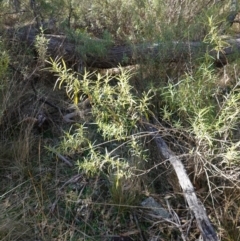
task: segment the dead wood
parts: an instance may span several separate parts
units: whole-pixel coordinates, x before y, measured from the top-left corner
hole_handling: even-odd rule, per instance
[[[72,40],[68,37],[64,35],[59,35],[45,34],[44,36],[49,40],[48,47],[48,54],[52,57],[63,57],[67,61],[71,61],[75,64],[80,64],[84,62],[85,66],[97,68],[109,68],[116,67],[120,65],[125,66],[131,65],[147,61],[151,61],[157,63],[161,63],[185,61],[190,58],[194,58],[202,56],[207,50],[206,44],[199,42],[188,42],[174,41],[170,43],[162,42],[151,44],[153,43],[144,43],[136,45],[127,45],[117,46],[108,43],[106,51],[100,54],[94,53],[90,54],[86,54],[80,51],[86,46],[86,41],[77,40]],[[38,32],[33,26],[26,26],[16,31],[16,29],[8,29],[7,33],[8,37],[18,41],[27,43],[29,46],[34,48],[34,42],[38,33]],[[214,50],[209,53],[219,62],[226,63],[226,59],[229,56],[233,56],[233,58],[237,58],[240,53],[240,36],[230,39],[226,39],[225,41],[229,46],[224,49],[224,52],[219,55]],[[92,45],[97,44],[104,45],[104,40],[94,39],[89,39],[88,41],[92,41]]]
[[[207,215],[204,207],[200,200],[197,197],[192,184],[180,159],[170,150],[165,142],[158,133],[158,129],[149,124],[146,125],[147,130],[151,132],[157,146],[159,152],[162,158],[169,161],[174,169],[178,178],[179,183],[183,191],[186,200],[190,209],[194,215],[199,229],[201,233],[202,237],[204,241],[219,241],[216,233]]]

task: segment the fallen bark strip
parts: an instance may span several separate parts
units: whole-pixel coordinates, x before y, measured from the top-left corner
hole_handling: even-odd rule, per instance
[[[185,61],[191,57],[191,58],[203,56],[206,52],[208,47],[206,44],[199,42],[187,42],[175,41],[168,43],[159,42],[154,44],[148,43],[139,44],[134,46],[128,45],[118,46],[114,46],[114,43],[107,43],[106,41],[97,39],[74,40],[64,35],[58,35],[44,34],[45,38],[49,40],[48,45],[48,54],[53,57],[63,57],[67,61],[74,61],[76,64],[84,62],[87,67],[108,68],[116,67],[120,65],[125,66],[140,63],[146,61],[150,61],[158,63],[163,63]],[[24,42],[28,44],[29,46],[34,48],[34,44],[38,31],[31,26],[25,26],[25,27],[17,31],[13,29],[7,31],[7,36],[15,41]],[[240,56],[240,36],[233,38],[224,40],[229,46],[224,49],[224,54],[220,54],[219,62],[226,62],[226,57],[231,56],[236,59]],[[101,53],[94,53],[88,54],[84,53],[85,49],[89,43],[90,41],[92,46],[101,46],[106,49]],[[217,60],[217,55],[216,51],[211,51],[211,55]]]
[[[186,200],[190,209],[193,213],[196,219],[198,227],[201,233],[202,237],[204,241],[219,241],[216,233],[206,213],[203,205],[197,197],[195,193],[194,188],[191,182],[181,161],[168,147],[164,140],[160,136],[159,134],[156,134],[158,130],[150,125],[146,125],[147,130],[151,132],[161,156],[164,160],[168,160],[170,162],[174,169],[178,178],[179,183],[183,191]]]

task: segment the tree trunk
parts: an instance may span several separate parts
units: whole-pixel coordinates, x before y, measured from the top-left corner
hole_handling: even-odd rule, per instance
[[[207,49],[206,44],[199,42],[188,42],[174,41],[170,43],[161,42],[152,44],[153,43],[146,43],[135,45],[128,45],[116,46],[110,45],[103,40],[95,39],[86,40],[92,42],[91,45],[99,45],[103,46],[105,42],[108,46],[106,50],[101,54],[94,53],[90,54],[86,54],[80,51],[86,46],[86,41],[76,41],[70,40],[65,35],[57,35],[45,34],[44,36],[49,40],[48,47],[48,54],[53,58],[58,57],[63,57],[66,62],[71,62],[76,64],[83,63],[88,67],[105,68],[112,68],[120,65],[123,66],[131,65],[148,61],[151,61],[155,63],[161,63],[185,61],[191,57],[191,59],[201,57],[206,53]],[[215,50],[210,51],[210,55],[218,62],[225,64],[228,57],[238,58],[240,51],[240,35],[235,38],[223,40],[230,46],[225,48],[223,53],[217,54]],[[26,26],[18,31],[14,30],[8,30],[7,32],[8,36],[16,38],[20,41],[26,42],[30,46],[34,48],[34,42],[38,33],[37,30],[30,26]]]

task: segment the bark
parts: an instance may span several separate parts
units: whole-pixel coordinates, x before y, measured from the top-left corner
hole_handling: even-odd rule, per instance
[[[75,64],[85,64],[85,66],[99,68],[110,68],[120,66],[118,65],[124,66],[131,65],[148,61],[152,61],[154,63],[161,63],[185,61],[191,58],[191,59],[201,57],[206,53],[207,49],[206,44],[199,42],[182,42],[174,41],[170,43],[146,43],[135,45],[128,45],[116,46],[98,39],[89,39],[92,45],[99,45],[103,46],[106,43],[107,49],[102,54],[96,53],[87,54],[82,52],[86,46],[86,41],[74,41],[63,35],[59,35],[45,34],[45,38],[49,40],[48,47],[48,54],[52,57],[63,57],[66,62],[71,62]],[[238,58],[240,54],[240,36],[230,39],[226,39],[225,41],[229,46],[224,49],[224,53],[217,54],[215,50],[209,53],[219,62],[226,63],[227,58],[230,56],[234,58]],[[15,30],[8,30],[7,35],[22,42],[26,42],[29,46],[34,47],[34,42],[37,34],[38,34],[37,30],[29,26],[27,26],[17,31]]]

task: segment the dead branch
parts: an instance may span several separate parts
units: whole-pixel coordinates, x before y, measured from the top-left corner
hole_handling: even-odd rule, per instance
[[[191,55],[191,58],[196,58],[201,56],[208,51],[206,44],[199,42],[188,42],[174,41],[170,43],[146,43],[135,45],[128,45],[116,46],[108,44],[107,50],[101,54],[97,53],[87,54],[81,52],[80,49],[83,49],[86,44],[84,41],[70,40],[66,35],[59,35],[45,34],[45,38],[49,40],[48,47],[48,54],[53,58],[62,56],[66,61],[71,61],[77,64],[84,62],[86,66],[98,68],[109,68],[116,67],[120,65],[125,66],[131,65],[151,60],[152,62],[159,63],[186,61]],[[8,29],[7,33],[8,37],[22,42],[26,42],[30,47],[34,48],[34,42],[38,33],[38,32],[32,25],[21,28],[17,31],[13,29]],[[235,38],[223,40],[229,45],[220,55],[214,50],[210,51],[210,53],[217,61],[225,63],[228,56],[232,56],[234,58],[238,58],[240,51],[240,36],[236,36]],[[92,41],[92,45],[104,44],[104,40],[94,39],[90,39],[86,41]]]
[[[158,130],[150,124],[147,124],[146,127],[149,132],[151,132],[161,156],[164,160],[168,160],[171,164],[175,171],[178,178],[179,183],[183,191],[186,200],[190,209],[194,215],[199,229],[201,233],[202,237],[204,241],[219,241],[216,233],[206,213],[205,209],[203,205],[197,197],[192,184],[180,159],[170,150],[165,142],[158,133]]]

